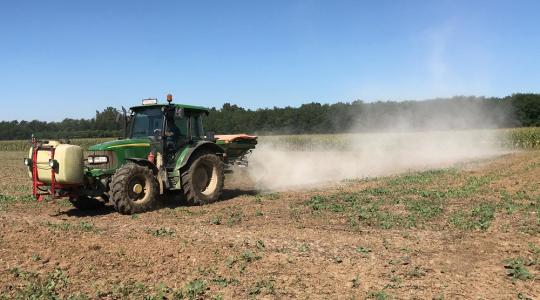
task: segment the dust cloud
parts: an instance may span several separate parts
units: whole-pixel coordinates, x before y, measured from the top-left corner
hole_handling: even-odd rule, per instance
[[[312,138],[300,137],[309,141],[304,144],[300,142],[291,144],[292,137],[261,137],[257,148],[249,159],[248,173],[258,189],[270,191],[279,191],[320,186],[322,184],[332,184],[348,179],[355,179],[396,174],[410,171],[449,167],[458,163],[497,156],[508,152],[501,144],[501,130],[430,130],[426,128],[420,131],[411,132],[404,121],[400,126],[392,129],[388,128],[383,132],[375,133],[363,133],[317,136]]]

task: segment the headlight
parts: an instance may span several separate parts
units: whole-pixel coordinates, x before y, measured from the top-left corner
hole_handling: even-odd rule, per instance
[[[91,164],[103,164],[108,163],[109,159],[107,156],[89,156],[88,159],[88,163]]]
[[[32,166],[32,159],[28,158],[25,158],[24,161],[25,166],[29,167]]]

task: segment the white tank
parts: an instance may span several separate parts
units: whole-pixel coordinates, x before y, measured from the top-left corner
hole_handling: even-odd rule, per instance
[[[54,159],[58,162],[58,167],[55,171],[55,179],[58,184],[83,184],[84,168],[84,160],[82,147],[69,144],[62,144],[56,141],[49,141],[47,145],[53,146],[55,149]],[[38,150],[37,157],[38,180],[47,184],[52,182],[51,169],[49,162],[51,151],[45,150]],[[32,158],[33,147],[29,149],[29,158]],[[30,166],[29,171],[29,176],[32,177],[32,170]]]

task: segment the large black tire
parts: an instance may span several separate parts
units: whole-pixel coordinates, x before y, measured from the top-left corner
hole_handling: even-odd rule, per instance
[[[69,200],[74,207],[80,210],[95,210],[103,208],[105,205],[105,203],[97,199],[85,196],[80,196],[78,197],[70,197]]]
[[[220,197],[223,190],[224,182],[224,170],[223,163],[217,155],[208,153],[202,153],[194,158],[190,165],[183,171],[181,176],[182,184],[182,188],[188,203],[192,205],[201,205],[211,203],[217,201]]]
[[[156,177],[149,168],[128,162],[116,171],[112,178],[111,187],[111,199],[114,206],[117,211],[123,214],[129,214],[138,213],[150,210],[158,202],[159,192],[159,185]]]

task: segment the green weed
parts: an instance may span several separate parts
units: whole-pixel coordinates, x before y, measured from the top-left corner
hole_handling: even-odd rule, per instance
[[[224,223],[228,225],[228,226],[232,226],[241,223],[244,217],[244,215],[242,209],[236,207],[234,208],[228,208],[223,211],[219,214],[212,217],[210,221],[211,224],[216,225],[220,225]]]
[[[185,286],[186,294],[189,299],[197,299],[201,297],[205,294],[207,287],[206,282],[202,280],[197,279],[190,282]]]
[[[368,254],[372,252],[373,251],[369,248],[364,247],[360,246],[356,247],[356,252],[363,254],[364,257],[368,256],[366,255]]]
[[[230,285],[236,285],[240,282],[236,279],[232,278],[233,279],[229,279],[219,276],[217,276],[211,280],[211,283],[222,287],[226,287]]]
[[[488,229],[494,217],[496,209],[495,205],[491,203],[480,203],[472,208],[471,212],[459,211],[455,212],[450,218],[450,222],[455,226],[460,229],[469,230],[477,229],[484,230]]]
[[[22,270],[18,268],[13,268],[9,272],[16,277],[21,279],[25,282],[23,287],[15,289],[11,295],[14,299],[60,299],[59,291],[67,286],[68,282],[67,276],[59,268],[43,276],[37,273]]]
[[[424,200],[412,201],[407,201],[406,206],[407,210],[416,217],[427,219],[431,219],[439,215],[443,212],[443,208],[441,203],[437,201],[433,201],[422,199]]]
[[[152,235],[156,237],[171,237],[176,235],[176,231],[174,229],[165,227],[160,227],[162,228],[155,229],[151,229],[149,228],[145,229],[145,232]]]
[[[273,279],[264,279],[256,282],[249,292],[250,295],[261,295],[275,294],[275,286],[274,288],[275,280]]]
[[[425,276],[426,274],[426,273],[425,269],[419,266],[416,266],[406,274],[410,277],[416,277],[416,278]]]
[[[358,288],[360,285],[360,280],[358,275],[357,275],[351,280],[352,284],[352,288]]]
[[[96,229],[93,223],[86,221],[81,221],[79,224],[79,228],[83,231],[87,232],[96,231]]]
[[[51,229],[54,230],[59,230],[66,231],[72,228],[72,224],[68,222],[64,221],[57,223],[55,223],[48,221],[44,223],[47,226]]]
[[[533,277],[529,272],[525,265],[526,264],[526,260],[522,258],[514,258],[506,260],[506,261],[504,266],[506,270],[506,274],[514,280],[518,279],[521,280],[525,280],[532,279]]]
[[[261,240],[257,240],[256,243],[256,247],[260,250],[264,250],[266,246],[265,245],[263,241]]]
[[[368,293],[367,298],[370,299],[381,300],[385,300],[390,299],[390,297],[386,292],[385,290],[381,290],[379,291],[372,291]]]
[[[251,251],[247,250],[241,254],[240,259],[244,261],[245,262],[249,263],[260,259],[262,257]]]

